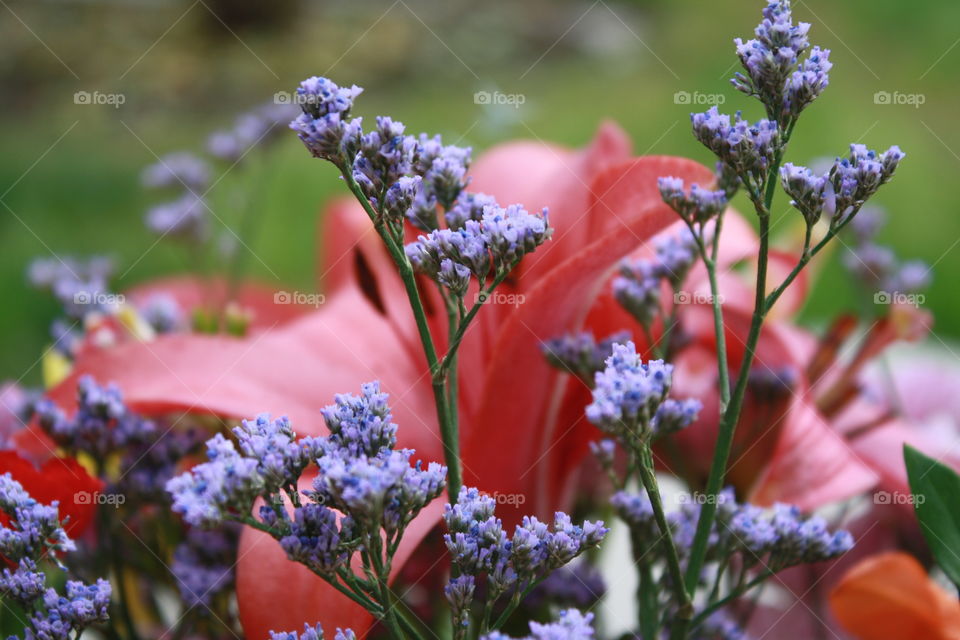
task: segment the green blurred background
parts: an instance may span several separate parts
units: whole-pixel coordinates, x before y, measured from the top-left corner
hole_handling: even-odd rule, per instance
[[[763,3],[756,1],[463,1],[133,0],[8,0],[0,3],[0,66],[2,153],[0,157],[0,300],[0,376],[34,384],[41,378],[36,364],[58,306],[50,297],[26,287],[25,267],[34,256],[110,254],[118,264],[119,288],[188,268],[182,249],[167,241],[157,244],[142,222],[145,209],[163,198],[139,186],[139,171],[159,155],[182,149],[201,149],[209,132],[230,124],[237,115],[314,74],[366,87],[356,112],[367,117],[384,112],[407,123],[408,130],[436,132],[479,150],[518,136],[582,146],[604,118],[616,119],[633,137],[636,152],[685,155],[710,161],[688,130],[689,105],[677,104],[675,92],[725,95],[725,111],[743,108],[750,119],[760,117],[757,105],[732,89],[728,82],[736,61],[731,38],[749,36]],[[905,258],[919,257],[936,266],[925,304],[937,314],[936,334],[947,342],[960,331],[960,300],[953,295],[953,276],[960,265],[960,189],[952,177],[960,164],[958,65],[960,58],[960,3],[950,0],[899,2],[807,0],[795,2],[795,16],[812,24],[812,42],[832,50],[831,87],[803,117],[788,158],[799,163],[844,152],[851,140],[879,149],[897,143],[909,154],[893,182],[875,200],[889,210],[890,223],[881,236]],[[258,233],[244,240],[259,259],[248,259],[248,274],[308,290],[315,286],[316,221],[323,202],[340,188],[330,167],[312,160],[290,132],[266,152],[221,179],[211,197],[219,218],[232,227],[240,223],[232,193],[255,184]],[[854,288],[834,256],[819,280],[804,314],[813,322],[852,306]],[[123,106],[74,104],[76,91],[124,94]],[[523,95],[522,106],[475,104],[477,90]],[[875,103],[877,91],[922,96],[923,105]]]

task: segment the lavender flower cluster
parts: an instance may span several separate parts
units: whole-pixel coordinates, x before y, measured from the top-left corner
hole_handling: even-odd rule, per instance
[[[697,241],[691,231],[684,229],[677,235],[656,240],[656,256],[652,259],[641,259],[623,261],[620,268],[620,275],[613,280],[613,294],[618,303],[637,320],[642,327],[649,330],[658,314],[662,312],[661,297],[661,282],[666,281],[675,292],[687,276],[697,257]]]
[[[123,495],[131,503],[165,504],[168,498],[165,488],[166,483],[175,473],[184,457],[197,449],[202,442],[200,432],[193,428],[160,428],[155,421],[145,419],[127,406],[118,387],[114,384],[100,385],[90,376],[82,376],[77,383],[77,409],[71,418],[63,410],[47,398],[42,398],[36,403],[35,410],[39,425],[59,445],[72,455],[84,453],[101,462],[114,455],[119,456],[120,473],[111,485],[110,492]],[[103,469],[102,480],[111,481]]]
[[[598,342],[591,331],[565,335],[545,341],[540,347],[549,364],[556,368],[573,374],[592,387],[596,373],[604,368],[605,362],[612,354],[614,344],[626,342],[630,337],[629,332],[623,331],[612,334]]]
[[[170,568],[183,601],[189,608],[201,606],[209,607],[213,599],[223,593],[227,593],[234,586],[237,546],[239,538],[239,528],[235,525],[225,525],[214,530],[190,529],[185,538],[174,550],[172,563]]]
[[[108,257],[96,256],[85,260],[70,258],[37,258],[29,265],[27,277],[29,284],[36,289],[51,292],[63,307],[67,317],[73,320],[81,320],[88,313],[95,310],[103,310],[104,294],[109,293],[109,282],[114,270],[113,262]]]
[[[497,278],[502,278],[516,266],[524,255],[533,251],[551,236],[552,230],[548,225],[546,208],[541,216],[530,214],[519,205],[513,205],[503,208],[493,205],[486,205],[478,220],[467,219],[459,229],[438,229],[420,237],[405,248],[407,256],[417,270],[427,275],[456,298],[463,298],[473,275],[482,287],[491,270]]]
[[[739,177],[742,183],[753,192],[758,191],[760,185],[764,184],[775,157],[783,142],[782,135],[775,121],[763,119],[752,124],[741,117],[740,112],[736,113],[732,122],[729,115],[720,113],[717,107],[713,106],[707,112],[690,114],[694,136]]]
[[[823,561],[835,558],[851,549],[854,541],[850,533],[842,530],[831,532],[826,521],[818,516],[804,517],[797,507],[778,503],[768,510],[746,503],[737,503],[732,488],[727,488],[718,497],[717,517],[709,541],[709,556],[716,559],[739,553],[746,568],[762,564],[765,569],[775,572],[795,565]],[[619,491],[610,500],[617,513],[641,539],[656,540],[659,533],[648,495]],[[700,503],[690,499],[668,515],[673,536],[682,557],[689,552],[700,511]]]
[[[312,626],[305,624],[303,632],[299,633],[295,632],[270,632],[270,640],[324,640],[324,633],[320,624]],[[356,634],[350,629],[343,630],[338,628],[333,640],[356,640]]]
[[[574,525],[569,516],[559,512],[555,514],[553,528],[531,516],[525,516],[511,538],[505,531],[501,520],[495,516],[495,500],[476,489],[463,487],[455,504],[447,505],[444,516],[449,532],[444,538],[458,576],[450,580],[445,590],[457,626],[462,631],[468,626],[479,580],[485,575],[485,597],[488,608],[505,595],[515,593],[525,594],[550,574],[590,549],[598,546],[608,531],[600,521]]]
[[[888,182],[893,176],[899,163],[906,155],[895,145],[880,154],[860,144],[850,144],[850,155],[846,158],[837,158],[827,173],[818,175],[809,168],[787,163],[780,170],[781,181],[784,189],[791,198],[791,204],[800,211],[809,226],[815,224],[825,212],[832,217],[831,226],[839,225],[851,219],[880,186]]]
[[[767,117],[751,124],[737,112],[733,119],[712,106],[707,112],[690,114],[695,137],[719,158],[728,174],[737,176],[756,204],[765,198],[764,192],[770,170],[779,163],[800,112],[817,98],[829,84],[829,50],[809,46],[809,23],[794,24],[789,0],[771,0],[763,12],[763,18],[755,31],[755,38],[747,41],[736,39],[737,53],[746,72],[735,75],[732,82],[737,89],[760,100],[764,105]],[[849,157],[837,159],[826,174],[819,175],[806,167],[785,163],[779,170],[780,182],[810,227],[826,212],[833,217],[831,225],[843,225],[880,186],[890,180],[904,155],[896,145],[881,153],[867,149],[864,145],[852,144]],[[688,195],[674,178],[661,180],[661,190],[665,199],[685,219],[696,219],[696,215],[709,216],[723,197],[721,191],[711,192],[694,187]]]
[[[515,640],[593,640],[595,633],[592,624],[594,613],[583,613],[576,609],[567,609],[560,611],[556,622],[548,623],[529,622],[530,634]],[[509,636],[500,632],[494,632],[480,636],[481,640],[514,640]]]
[[[404,220],[427,233],[404,249],[414,268],[428,276],[453,296],[462,299],[473,276],[483,283],[490,273],[503,277],[528,253],[547,240],[551,234],[545,209],[541,215],[530,214],[519,205],[500,207],[491,196],[465,192],[471,149],[444,144],[439,136],[407,135],[403,124],[388,117],[376,117],[376,129],[364,133],[361,118],[350,117],[354,100],[363,91],[358,87],[340,87],[326,78],[313,77],[302,82],[297,93],[303,112],[290,125],[313,156],[333,162],[348,180],[356,184],[361,196],[374,210],[374,220],[397,241],[402,241],[402,224]],[[438,210],[442,210],[447,228],[440,229]]]
[[[206,196],[213,185],[213,167],[209,161],[192,152],[178,151],[158,158],[157,162],[145,168],[141,175],[141,183],[148,188],[178,190],[182,194],[174,199],[151,207],[146,213],[145,222],[148,229],[160,237],[171,237],[193,244],[201,243],[208,239],[210,231],[210,208]],[[215,159],[231,163],[231,168],[238,165],[254,146],[265,146],[282,130],[278,125],[292,117],[292,106],[272,103],[261,106],[241,115],[232,128],[215,132],[208,139],[207,150]]]
[[[663,201],[671,207],[689,225],[698,224],[702,226],[724,211],[729,201],[730,196],[726,188],[715,190],[705,189],[694,183],[687,191],[683,179],[670,176],[658,178],[658,187]]]
[[[82,452],[92,455],[95,459],[102,460],[110,453],[119,452],[132,445],[152,442],[156,437],[156,426],[152,421],[146,420],[128,409],[119,388],[112,384],[101,386],[90,376],[82,376],[77,383],[77,410],[73,416],[69,417],[49,399],[42,399],[37,403],[36,410],[40,426],[60,445],[72,454]]]
[[[32,499],[19,483],[7,473],[0,476],[0,510],[5,516],[6,524],[0,526],[0,554],[16,568],[5,567],[0,574],[0,591],[23,607],[27,613],[28,625],[24,632],[25,640],[79,637],[82,631],[93,624],[106,622],[111,595],[111,585],[105,580],[99,579],[92,585],[72,580],[66,581],[63,595],[55,589],[46,587],[47,577],[38,564],[49,558],[62,569],[56,554],[73,551],[76,547],[66,534],[59,519],[58,504],[43,505]]]
[[[900,260],[891,248],[877,243],[876,236],[885,222],[885,216],[882,210],[874,207],[865,207],[850,224],[852,240],[845,253],[843,261],[846,269],[874,291],[916,294],[930,285],[931,268],[921,260]]]
[[[396,427],[378,381],[363,385],[361,395],[341,394],[322,412],[331,434],[327,437],[298,439],[286,417],[272,421],[265,414],[234,429],[237,444],[219,434],[207,442],[209,460],[170,481],[166,487],[173,497],[173,509],[193,526],[212,527],[233,519],[269,530],[292,559],[331,579],[348,564],[361,539],[369,545],[384,534],[388,544],[393,544],[420,510],[444,491],[446,468],[436,463],[411,465],[412,449],[396,450]],[[312,501],[303,505],[297,483],[306,466],[315,463],[320,471],[311,490],[302,493]],[[264,498],[257,520],[250,515],[256,500]],[[338,521],[334,508],[345,515]],[[292,515],[285,507],[286,502],[293,506]]]
[[[103,256],[93,256],[87,259],[65,258],[36,258],[30,264],[27,275],[28,284],[35,289],[51,293],[61,306],[65,317],[53,320],[50,332],[54,340],[53,348],[61,355],[72,358],[82,339],[89,320],[101,316],[115,314],[124,307],[124,297],[112,292],[110,281],[114,268],[112,260]],[[172,298],[157,294],[137,305],[142,318],[153,331],[161,334],[183,328],[182,311]]]
[[[695,420],[702,405],[696,399],[678,400],[668,397],[672,381],[673,366],[661,360],[642,361],[632,340],[624,344],[614,344],[612,356],[606,360],[606,368],[596,374],[592,403],[586,407],[586,418],[605,432],[615,437],[629,449],[633,449],[637,443],[659,435],[674,432],[687,426]]]
[[[739,38],[735,39],[737,54],[746,72],[735,74],[732,84],[740,91],[760,99],[765,106],[768,118],[785,126],[822,93],[829,83],[829,72],[832,66],[829,57],[830,51],[814,46],[801,62],[801,58],[809,47],[808,33],[811,24],[803,23],[794,24],[789,0],[772,0],[763,11],[763,19],[755,30],[755,38],[745,42]]]

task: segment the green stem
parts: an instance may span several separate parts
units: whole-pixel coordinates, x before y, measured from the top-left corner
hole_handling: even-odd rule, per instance
[[[640,560],[639,573],[639,582],[637,595],[639,604],[638,610],[640,635],[643,640],[656,640],[658,632],[659,621],[656,585],[653,577],[652,568],[648,562]],[[633,540],[635,558],[642,552],[639,548],[640,540]]]
[[[774,571],[768,570],[763,572],[748,582],[737,587],[726,596],[707,606],[693,618],[691,625],[691,629],[695,629],[707,619],[712,613],[741,596],[773,575]]]
[[[652,454],[649,442],[642,442],[640,454],[639,475],[650,500],[654,516],[661,534],[666,553],[667,567],[678,603],[677,618],[689,620],[693,614],[693,606],[691,597],[684,585],[684,577],[677,548],[667,519],[654,469]]]
[[[758,215],[760,243],[757,267],[754,310],[735,387],[725,410],[721,415],[716,446],[707,481],[706,494],[714,499],[708,500],[701,509],[685,579],[687,593],[695,591],[706,556],[710,533],[715,519],[719,494],[722,489],[737,423],[741,412],[748,380],[765,315],[768,310],[766,288],[770,233],[770,212],[778,180],[779,168],[795,123],[790,122],[768,172],[762,200],[753,196],[753,204]],[[688,622],[681,618],[675,626],[671,637],[675,640],[684,640],[687,636]],[[717,334],[718,345],[723,332],[722,325]]]
[[[854,216],[850,214],[845,220],[829,230],[821,240],[811,248],[808,247],[809,243],[809,238],[805,244],[805,249],[796,265],[780,285],[769,294],[765,301],[765,311],[769,311],[779,298],[805,267],[849,222]]]
[[[373,208],[355,180],[349,168],[340,172],[348,187],[368,215],[385,244],[395,263],[404,286],[415,320],[419,336],[433,381],[432,387],[448,473],[448,491],[451,501],[455,501],[462,483],[462,473],[460,459],[458,430],[455,422],[451,423],[450,413],[458,407],[449,407],[443,377],[438,378],[441,366],[427,320],[425,311],[418,289],[413,268],[402,247],[398,245],[391,231],[383,225],[379,215]]]
[[[529,584],[526,588],[521,591],[516,591],[506,607],[494,623],[491,628],[497,630],[502,628],[506,623],[512,613],[516,610],[519,605],[542,580],[537,580]]]

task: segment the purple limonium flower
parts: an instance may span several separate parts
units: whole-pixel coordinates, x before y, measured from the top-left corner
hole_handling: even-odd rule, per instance
[[[785,91],[783,109],[786,116],[796,118],[803,109],[819,97],[822,92],[829,84],[829,73],[833,64],[829,61],[830,50],[814,46],[808,56],[791,75],[787,82]]]
[[[151,442],[156,436],[156,424],[130,411],[125,404],[120,390],[115,384],[100,385],[90,375],[80,377],[77,386],[78,408],[71,419],[49,399],[43,399],[37,403],[36,410],[40,425],[58,444],[73,453],[84,452],[102,460],[108,453],[120,451],[131,445]]]
[[[495,516],[495,501],[474,488],[463,487],[460,492],[457,504],[447,504],[444,516],[449,532],[444,538],[453,562],[462,575],[479,576],[486,574],[486,596],[491,603],[514,588],[535,583],[588,550],[599,545],[608,530],[600,521],[575,525],[565,513],[556,513],[552,527],[534,517],[526,516],[516,528],[512,537],[507,534],[500,519]],[[465,584],[450,584],[450,589],[463,591]]]
[[[891,248],[876,243],[875,238],[885,222],[884,212],[875,207],[864,207],[848,224],[853,241],[844,255],[843,262],[848,271],[876,292],[895,292],[914,295],[929,286],[931,278],[931,270],[927,264],[919,260],[901,261]]]
[[[429,138],[424,134],[420,134],[415,171],[422,176],[428,191],[445,211],[451,208],[467,184],[466,174],[471,161],[471,148],[464,148],[451,145],[443,145],[440,135]]]
[[[814,47],[801,63],[800,59],[809,47],[808,33],[811,26],[807,23],[793,23],[790,0],[772,0],[763,11],[763,19],[755,30],[755,38],[745,42],[739,38],[735,39],[737,54],[746,73],[737,73],[731,82],[737,89],[762,101],[769,117],[785,125],[821,94],[829,83],[828,73],[832,65],[829,61],[829,51]]]
[[[298,108],[290,103],[283,104],[271,102],[240,115],[236,120],[232,128],[215,132],[208,137],[205,149],[216,158],[234,163],[240,162],[253,146],[262,146],[276,137],[284,129],[279,125],[288,123],[297,116]]]
[[[206,436],[204,432],[195,428],[176,428],[172,425],[165,425],[164,429],[156,429],[152,437],[144,440],[129,444],[121,450],[120,477],[115,486],[115,492],[125,495],[128,501],[139,501],[163,504],[169,501],[169,495],[166,490],[166,483],[180,471],[180,466],[186,456],[200,449]]]
[[[289,534],[280,539],[280,544],[290,559],[301,563],[319,574],[332,576],[337,570],[348,563],[350,555],[341,545],[341,533],[336,514],[325,506],[317,504],[308,504],[296,509],[290,527]]]
[[[140,313],[144,320],[159,334],[173,333],[185,327],[185,318],[183,309],[173,297],[166,294],[156,294],[149,297],[139,308]]]
[[[780,131],[776,122],[772,120],[760,120],[753,124],[741,118],[740,113],[736,113],[732,123],[729,115],[720,114],[717,107],[713,106],[707,112],[690,114],[695,137],[736,173],[745,184],[754,190],[765,182],[768,170],[781,143]]]
[[[529,622],[530,635],[515,640],[592,640],[595,634],[592,624],[594,613],[583,613],[576,609],[566,609],[559,612],[557,621],[550,623]],[[513,640],[512,638],[498,631],[482,635],[480,640]]]
[[[655,272],[668,281],[674,289],[678,287],[685,279],[698,257],[696,239],[691,231],[685,228],[680,231],[676,236],[667,236],[656,241],[656,257]],[[721,192],[708,192],[716,194]]]
[[[359,120],[349,120],[349,114],[355,99],[362,91],[358,86],[340,87],[328,79],[319,77],[311,77],[301,83],[296,92],[296,99],[303,112],[290,123],[290,128],[295,131],[308,150],[316,157],[328,160],[341,167],[352,158],[349,148],[356,145],[355,138],[359,132]]]
[[[399,222],[410,215],[409,211],[418,197],[421,190],[422,177],[418,176],[405,176],[400,178],[389,187],[385,196],[382,211],[383,215],[389,220]]]
[[[445,214],[445,218],[448,228],[455,230],[463,228],[467,221],[480,222],[486,207],[498,205],[494,197],[481,193],[462,192],[454,204]]]
[[[245,517],[250,511],[256,498],[262,493],[265,483],[263,476],[258,472],[259,460],[244,457],[236,450],[233,443],[217,433],[207,444],[207,462],[196,465],[192,470],[170,480],[166,487],[173,499],[172,511],[181,514],[190,525],[209,528],[219,525],[230,516]]]
[[[584,380],[587,384],[592,385],[595,373],[603,369],[605,361],[612,353],[613,344],[624,342],[629,339],[629,332],[624,331],[615,333],[598,342],[590,331],[563,335],[544,342],[541,346],[541,350],[549,363],[559,369],[571,373]]]
[[[533,251],[551,237],[553,230],[548,223],[548,211],[545,207],[540,215],[530,214],[519,203],[505,207],[485,207],[481,223],[482,236],[489,248],[498,273],[505,274],[518,264],[523,256]]]
[[[649,329],[661,308],[660,304],[661,292],[661,281],[655,265],[650,260],[640,259],[631,262],[626,260],[620,265],[620,275],[614,279],[612,285],[614,297],[619,304],[638,321],[641,326]]]
[[[851,144],[849,157],[836,159],[829,173],[829,179],[832,187],[834,200],[835,221],[839,222],[857,213],[866,200],[876,192],[879,187],[891,179],[905,154],[895,145],[880,154],[860,144]]]
[[[145,168],[142,173],[141,180],[144,186],[154,188],[168,187],[172,186],[185,188],[189,190],[202,189],[209,183],[211,173],[209,164],[201,158],[189,152],[175,152],[162,157],[155,163]]]
[[[182,599],[188,607],[208,606],[215,597],[229,590],[233,585],[239,529],[232,524],[209,531],[193,528],[188,531],[185,541],[178,545],[174,551],[171,569]]]
[[[18,564],[16,569],[4,568],[0,576],[0,590],[8,597],[18,602],[21,606],[28,607],[45,593],[46,587],[46,577],[44,573],[38,570],[36,562],[29,558],[22,558]]]
[[[404,250],[416,269],[440,283],[445,260],[465,268],[479,280],[485,279],[491,268],[490,249],[486,240],[480,223],[468,221],[458,230],[444,229],[436,230],[425,236],[419,236],[418,240],[406,246]],[[448,266],[446,278],[451,274]]]
[[[110,258],[102,256],[94,256],[84,260],[67,257],[63,258],[37,258],[30,263],[27,276],[29,284],[38,290],[49,291],[60,302],[67,317],[74,320],[83,320],[88,314],[108,310],[113,304],[105,295],[110,293],[109,280],[113,272],[113,262]]]
[[[313,440],[308,438],[298,442],[290,422],[285,416],[272,421],[269,414],[261,414],[254,420],[244,420],[240,426],[233,429],[241,453],[248,458],[256,460],[258,464],[257,471],[262,478],[266,490],[272,492],[284,487],[292,486],[291,479],[295,480],[312,461],[313,449]]]
[[[526,601],[529,606],[537,606],[546,602],[556,606],[569,606],[581,608],[590,608],[601,600],[607,591],[606,585],[600,572],[597,568],[585,561],[578,561],[555,571],[531,592]]]
[[[0,553],[8,562],[16,564],[16,569],[5,568],[0,577],[0,589],[24,608],[29,618],[25,638],[59,638],[78,637],[81,631],[92,624],[107,621],[111,592],[110,582],[100,579],[90,585],[77,581],[67,580],[63,596],[54,588],[45,588],[46,577],[36,564],[42,559],[52,559],[57,566],[64,570],[55,553],[75,550],[75,546],[61,526],[56,502],[46,505],[36,502],[9,473],[0,475],[0,508],[7,517],[6,524],[0,525]]]
[[[147,211],[145,220],[148,228],[151,232],[161,236],[168,236],[194,242],[202,242],[208,236],[209,222],[207,214],[208,208],[203,198],[191,192],[173,201],[154,206]]]
[[[404,134],[405,126],[389,117],[377,116],[377,128],[361,136],[358,150],[353,165],[353,176],[366,197],[373,202],[377,202],[383,192],[401,178],[412,171],[417,148],[417,139]]]
[[[699,412],[702,408],[702,403],[696,399],[675,400],[668,397],[658,408],[651,422],[651,428],[656,435],[661,435],[673,433],[687,427],[697,419]]]
[[[28,265],[27,278],[31,286],[39,290],[55,291],[60,283],[64,281],[98,282],[105,287],[114,270],[113,260],[104,256],[93,256],[86,260],[82,260],[69,257],[57,258],[36,258]]]
[[[824,210],[826,199],[826,191],[829,181],[829,175],[817,175],[808,168],[786,162],[780,170],[781,182],[786,193],[792,198],[791,204],[801,212],[808,226],[814,225],[820,218]]]
[[[295,632],[270,632],[270,640],[324,640],[324,633],[320,624],[318,623],[314,626],[305,623],[303,632],[299,633]],[[334,640],[356,640],[355,633],[350,629],[343,630],[338,628],[335,635]]]
[[[441,494],[446,485],[446,466],[431,462],[424,470],[419,463],[411,467],[412,450],[396,450],[373,457],[347,457],[328,453],[317,461],[320,473],[314,482],[314,497],[348,514],[362,527],[373,529],[381,527],[390,534],[401,532],[423,507]]]
[[[886,223],[886,213],[880,208],[875,206],[867,205],[862,208],[856,217],[852,219],[848,226],[849,232],[859,244],[867,243],[873,240]]]
[[[729,198],[725,189],[715,190],[702,189],[698,184],[692,185],[688,194],[685,190],[684,182],[681,178],[673,177],[660,177],[657,183],[663,200],[685,220],[703,224],[724,210],[728,203]]]
[[[624,439],[628,442],[653,428],[654,417],[668,395],[672,381],[673,366],[660,360],[642,361],[632,341],[622,344],[614,344],[612,356],[606,360],[606,369],[596,374],[593,401],[586,409],[587,419],[607,433]]]
[[[378,381],[361,384],[361,396],[346,393],[335,395],[335,403],[320,410],[331,435],[326,438],[326,448],[340,452],[349,457],[372,457],[391,451],[396,445],[397,425],[392,422],[392,415],[388,403],[388,394],[382,392]]]
[[[598,441],[591,441],[589,445],[591,452],[602,466],[606,469],[612,468],[615,459],[616,449],[616,443],[613,439],[605,438]]]
[[[470,618],[470,611],[474,598],[476,579],[471,575],[463,575],[450,580],[444,589],[444,594],[450,605],[452,618],[455,626],[464,629],[469,626]]]
[[[42,504],[33,499],[9,473],[4,473],[0,478],[0,509],[7,517],[10,524],[0,526],[0,554],[12,562],[28,559],[35,562],[51,551],[67,552],[75,550],[75,545],[62,528],[58,513],[58,503],[54,502],[49,505]],[[30,566],[30,571],[34,570],[36,566]]]

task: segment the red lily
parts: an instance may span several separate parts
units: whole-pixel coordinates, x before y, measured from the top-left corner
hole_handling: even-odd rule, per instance
[[[632,325],[609,296],[609,281],[622,257],[649,250],[647,242],[677,219],[661,201],[655,180],[670,174],[704,186],[714,181],[711,171],[686,159],[659,157],[630,158],[626,137],[612,125],[605,125],[590,146],[578,152],[530,142],[507,143],[483,155],[473,168],[471,190],[492,194],[502,203],[522,202],[529,210],[548,205],[554,238],[525,260],[502,289],[522,304],[486,307],[468,332],[460,352],[460,411],[465,484],[504,494],[523,494],[522,508],[500,507],[507,522],[524,513],[546,514],[570,502],[580,461],[596,431],[582,416],[590,394],[580,381],[550,369],[539,350],[542,341],[585,326],[601,335]],[[322,308],[241,339],[217,336],[176,335],[87,352],[77,362],[75,374],[52,393],[60,402],[71,403],[76,376],[86,373],[119,383],[131,408],[141,412],[199,411],[240,418],[264,411],[288,415],[302,435],[326,432],[318,411],[335,393],[354,389],[363,381],[378,378],[391,397],[402,446],[415,448],[424,460],[442,459],[426,365],[398,276],[358,204],[338,201],[325,219],[322,237],[327,246],[322,273],[328,296]],[[279,547],[261,534],[246,532],[241,542],[238,588],[243,624],[251,638],[321,620],[326,625],[364,627],[370,620],[303,568],[285,560]],[[814,505],[863,490],[876,480],[807,404],[799,402],[769,440],[774,464],[766,466],[763,496]],[[685,325],[696,340],[678,360],[678,395],[709,395],[716,374],[710,333],[705,308],[686,311]],[[755,254],[755,240],[748,227],[731,212],[723,252],[725,265]],[[795,358],[787,330],[766,331],[760,343],[761,363],[784,364]],[[743,356],[735,336],[743,334],[748,317],[742,306],[730,304],[727,317],[732,366]],[[437,521],[440,511],[431,511],[409,532],[395,569]],[[434,335],[443,336],[445,320],[428,287],[423,287]],[[750,298],[749,291],[730,277],[724,295]],[[694,451],[697,437],[712,442],[706,419],[688,443]],[[273,610],[261,605],[274,600],[290,604]]]
[[[594,433],[582,417],[585,392],[548,367],[540,354],[539,343],[579,325],[618,261],[672,222],[675,214],[660,202],[655,178],[669,173],[693,182],[710,183],[712,173],[694,162],[677,158],[653,157],[630,159],[626,137],[608,124],[586,150],[574,151],[527,142],[507,144],[484,155],[474,166],[471,189],[492,194],[503,203],[521,202],[531,209],[549,205],[555,239],[523,263],[506,291],[525,296],[524,305],[485,308],[468,334],[461,350],[461,416],[465,482],[492,491],[526,496],[523,512],[545,514],[565,503],[572,474]],[[170,335],[148,342],[131,342],[82,354],[71,377],[50,393],[60,403],[71,404],[77,376],[86,373],[119,383],[131,408],[147,414],[187,410],[241,418],[265,411],[288,414],[301,434],[320,434],[326,431],[318,411],[335,393],[354,389],[363,381],[379,378],[391,397],[402,446],[414,447],[424,459],[443,459],[426,368],[397,276],[357,205],[339,203],[325,220],[327,301],[321,309],[241,339],[218,336]],[[370,618],[344,606],[344,600],[298,565],[285,561],[277,545],[250,531],[241,543],[238,585],[242,621],[249,636],[258,638],[271,629],[297,628],[305,621],[364,629]],[[436,508],[408,533],[396,568],[440,517]],[[441,318],[434,316],[435,332],[442,336]],[[262,605],[273,600],[286,606],[272,609]],[[504,509],[507,521],[520,516]]]

